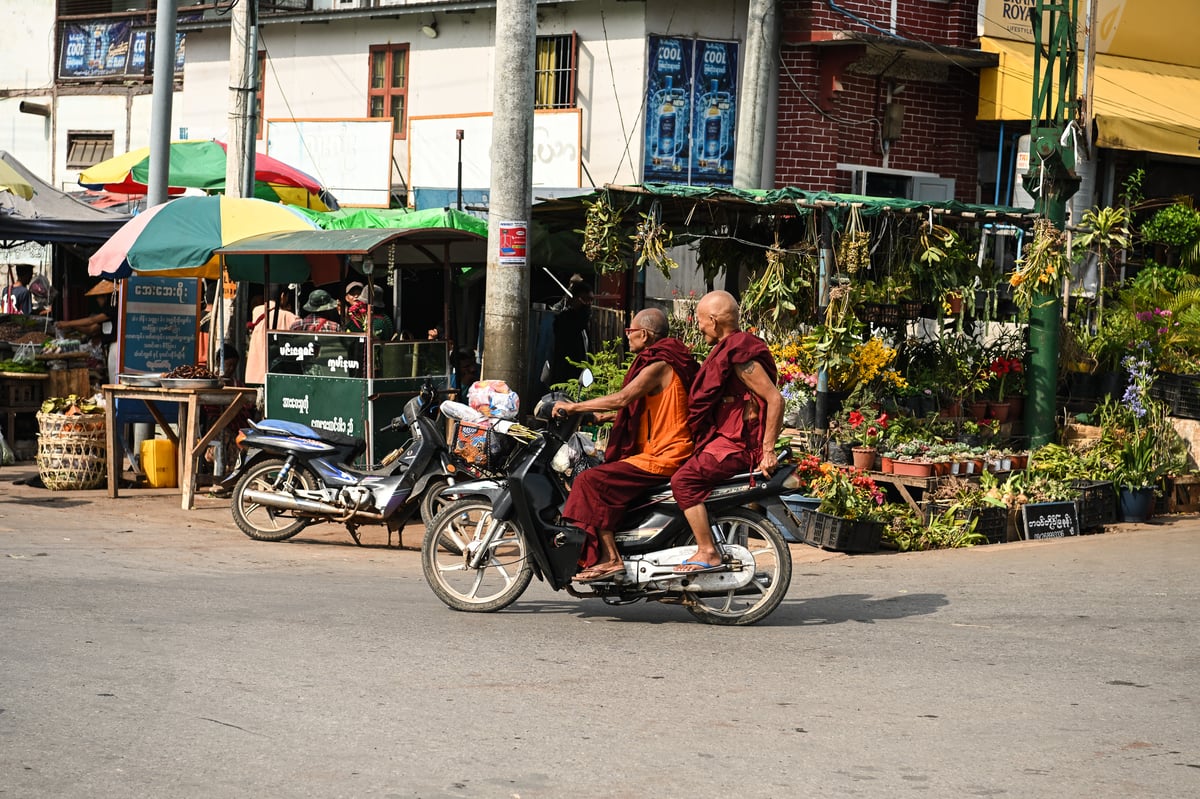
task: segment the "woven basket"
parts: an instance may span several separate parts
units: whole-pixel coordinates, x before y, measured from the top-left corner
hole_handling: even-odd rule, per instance
[[[37,417],[39,425],[38,446],[36,461],[42,482],[51,490],[72,490],[96,488],[104,482],[107,476],[107,464],[104,414],[89,414],[72,416],[38,412]]]

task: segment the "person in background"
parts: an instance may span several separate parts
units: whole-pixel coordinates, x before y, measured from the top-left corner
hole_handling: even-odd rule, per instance
[[[332,333],[341,332],[342,328],[338,321],[339,311],[338,303],[327,291],[318,288],[312,291],[302,308],[307,314],[293,323],[290,329],[294,331],[320,333]]]
[[[474,349],[460,349],[455,352],[453,364],[454,370],[451,381],[451,387],[458,389],[459,397],[465,397],[467,390],[478,380],[480,373]]]
[[[564,519],[588,534],[581,563],[587,567],[573,578],[577,583],[605,579],[625,573],[625,565],[617,549],[614,532],[626,510],[647,488],[671,476],[693,453],[692,437],[688,427],[687,392],[700,367],[686,345],[670,335],[665,312],[652,308],[638,312],[625,332],[630,349],[636,355],[618,393],[580,402],[557,402],[553,412],[558,415],[617,411],[597,414],[597,423],[615,417],[603,463],[576,476],[562,513]]]
[[[593,291],[590,285],[583,281],[571,282],[571,295],[567,300],[565,307],[556,314],[553,324],[554,342],[553,353],[549,381],[551,385],[562,383],[579,376],[580,367],[574,366],[568,361],[583,362],[588,351],[588,329],[590,321],[593,298]]]
[[[697,552],[674,569],[678,574],[724,569],[723,557],[713,537],[705,502],[716,484],[753,468],[769,476],[778,464],[774,447],[782,427],[783,399],[776,386],[777,371],[773,357],[763,340],[740,329],[739,306],[730,293],[718,290],[704,295],[695,308],[695,320],[707,343],[714,345],[690,388],[688,422],[695,444],[695,452],[671,477],[672,492],[697,541]]]
[[[250,334],[246,360],[245,381],[247,385],[261,386],[265,381],[267,366],[267,330],[289,330],[298,317],[291,311],[292,303],[291,295],[286,286],[278,286],[275,291],[276,299],[252,308],[248,329]]]
[[[366,320],[370,316],[372,328],[372,335],[382,341],[390,341],[395,334],[395,328],[391,318],[385,311],[383,300],[378,294],[374,295],[369,304],[370,288],[364,288],[356,301],[350,307],[347,317],[346,331],[361,333],[366,331]]]
[[[31,315],[33,310],[32,299],[28,286],[32,279],[33,271],[33,266],[29,264],[16,264],[15,269],[15,278],[12,277],[12,271],[10,271],[10,283],[0,297],[0,311],[17,314]]]
[[[116,339],[115,313],[112,307],[113,296],[116,291],[116,284],[109,280],[102,280],[85,293],[86,297],[93,298],[93,311],[88,315],[79,319],[55,322],[55,326],[58,336],[76,336],[107,349],[106,360],[108,379],[115,382],[118,374],[118,348],[114,346]]]
[[[343,293],[343,298],[341,301],[341,320],[343,329],[348,329],[349,317],[350,308],[358,301],[364,289],[364,284],[359,281],[351,281],[346,284]]]

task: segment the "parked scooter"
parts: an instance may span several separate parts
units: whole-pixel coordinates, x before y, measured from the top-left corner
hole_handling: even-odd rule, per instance
[[[579,598],[599,598],[614,606],[644,600],[680,604],[706,624],[748,625],[767,617],[779,604],[788,590],[792,569],[790,550],[773,517],[798,534],[797,521],[779,497],[796,489],[795,466],[783,462],[791,453],[784,453],[779,469],[769,478],[744,474],[716,487],[706,504],[714,534],[724,554],[722,570],[677,574],[673,569],[695,553],[694,537],[666,482],[649,489],[643,501],[628,512],[615,537],[626,568],[611,578],[587,583],[587,591],[572,582],[585,538],[583,531],[561,521],[565,482],[555,473],[554,459],[586,417],[551,418],[554,402],[566,398],[561,394],[549,394],[538,403],[534,416],[547,425],[539,432],[508,421],[495,421],[491,429],[520,441],[521,448],[510,458],[506,480],[459,484],[457,491],[471,495],[450,502],[428,526],[422,549],[423,572],[434,593],[451,609],[473,612],[491,612],[505,608],[521,596],[535,576]]]
[[[358,527],[369,524],[388,526],[390,544],[392,531],[400,531],[405,523],[428,502],[431,517],[437,505],[437,495],[459,472],[462,462],[453,456],[437,423],[437,390],[427,380],[417,395],[408,401],[400,415],[382,427],[379,432],[408,428],[412,441],[387,455],[377,469],[363,470],[349,466],[366,448],[365,440],[282,420],[266,419],[239,433],[238,444],[246,450],[241,467],[225,482],[234,484],[231,506],[234,522],[248,537],[264,541],[286,541],[307,526],[319,522],[343,522],[356,544],[361,544]]]

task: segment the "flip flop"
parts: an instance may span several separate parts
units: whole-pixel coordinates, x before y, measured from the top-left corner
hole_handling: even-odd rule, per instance
[[[626,570],[624,564],[620,564],[609,568],[605,570],[598,569],[594,567],[586,569],[575,576],[573,580],[580,583],[592,582],[609,579],[619,575],[623,575]]]
[[[725,569],[725,564],[720,562],[714,565],[703,561],[689,560],[685,560],[676,566],[672,573],[677,574],[699,574],[709,572],[719,571]],[[680,571],[680,566],[699,566],[700,568]]]

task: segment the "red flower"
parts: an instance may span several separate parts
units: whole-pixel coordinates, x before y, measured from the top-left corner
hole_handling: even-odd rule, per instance
[[[849,424],[854,428],[858,428],[864,421],[864,417],[861,412],[855,410],[850,413],[848,419]]]

